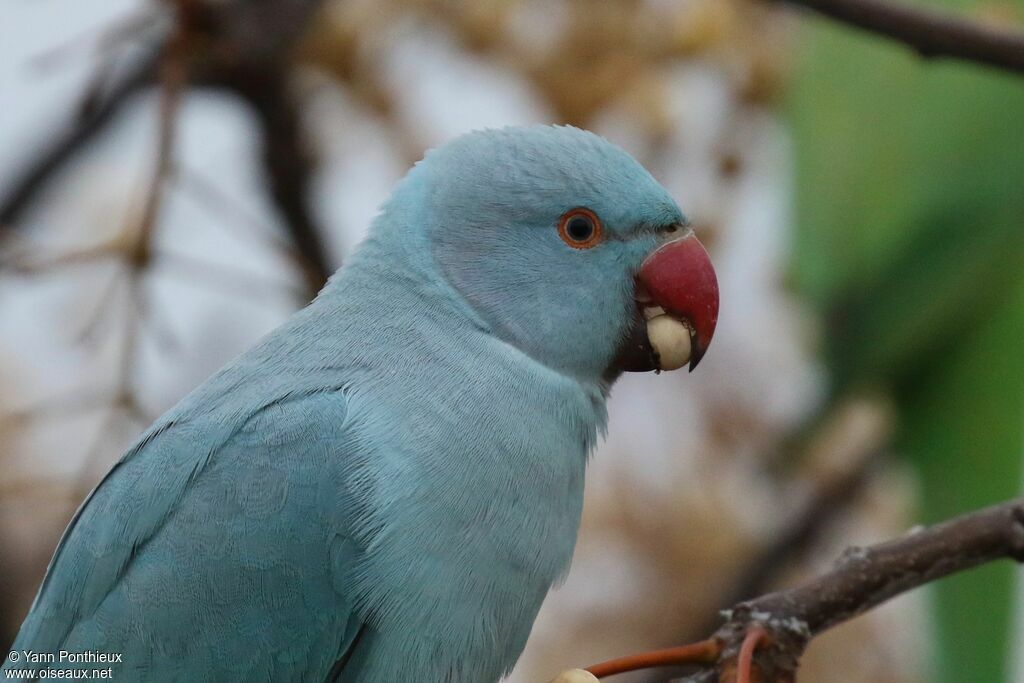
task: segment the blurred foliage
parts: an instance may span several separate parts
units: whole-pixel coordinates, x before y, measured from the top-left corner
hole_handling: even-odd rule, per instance
[[[794,132],[797,162],[798,243],[793,275],[798,287],[826,314],[823,341],[837,392],[862,385],[883,386],[895,394],[904,418],[900,446],[923,476],[923,521],[933,521],[1019,494],[1024,443],[1024,369],[1019,358],[1024,325],[1024,137],[1024,80],[971,65],[923,61],[897,45],[824,21],[812,21],[802,32],[800,59],[787,105]],[[939,584],[935,590],[938,640],[932,657],[937,682],[1009,680],[1013,568],[999,564]],[[947,3],[969,13],[1010,18],[1024,16],[1024,1],[993,10],[975,2]]]
[[[741,82],[742,99],[762,102],[775,96],[786,69],[786,23],[769,7],[754,0],[692,0],[676,3],[650,3],[634,0],[595,3],[588,0],[393,0],[382,3],[377,0],[332,0],[301,51],[302,60],[330,74],[393,125],[395,101],[382,82],[380,66],[382,51],[408,34],[402,28],[419,23],[444,28],[469,52],[503,65],[525,77],[555,114],[556,121],[586,127],[604,109],[615,103],[625,104],[634,118],[653,136],[667,134],[675,123],[667,102],[673,67],[688,59],[702,59],[722,67],[722,74]],[[414,161],[422,150],[414,149],[411,156]]]

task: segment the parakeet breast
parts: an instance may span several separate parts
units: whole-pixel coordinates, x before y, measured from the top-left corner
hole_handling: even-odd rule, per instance
[[[398,437],[375,476],[361,521],[368,550],[356,572],[366,580],[356,582],[372,632],[371,642],[377,653],[359,681],[398,680],[398,672],[418,671],[428,680],[492,681],[507,671],[520,654],[535,616],[550,586],[568,569],[580,519],[586,450],[584,439],[563,438],[566,404],[586,402],[585,396],[539,397],[530,392],[535,408],[527,414],[511,408],[529,391],[527,383],[502,382],[500,391],[484,390],[496,377],[481,376],[460,387],[447,387],[446,404],[473,416],[474,431],[459,430],[438,413],[440,404],[398,410],[389,418],[410,428],[411,439]],[[458,456],[443,462],[431,455],[442,448]]]
[[[567,571],[580,521],[586,457],[606,416],[602,389],[558,373],[492,335],[444,297],[411,284],[387,302],[390,313],[367,322],[367,315],[383,306],[375,294],[342,298],[336,314],[354,322],[350,330],[360,349],[388,349],[347,363],[352,378],[346,419],[356,433],[370,434],[347,465],[352,522],[361,552],[349,578],[367,626],[346,669],[363,683],[403,680],[494,681],[511,668],[522,649],[535,616],[549,588]],[[415,309],[415,317],[402,316],[403,308]]]

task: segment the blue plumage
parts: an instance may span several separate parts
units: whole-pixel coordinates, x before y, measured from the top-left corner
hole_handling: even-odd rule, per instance
[[[219,681],[488,682],[509,671],[525,644],[533,619],[551,584],[567,571],[579,522],[586,458],[605,422],[605,397],[616,374],[613,360],[634,323],[633,275],[662,238],[660,230],[683,219],[665,191],[628,155],[592,134],[562,126],[475,132],[431,153],[404,178],[374,224],[369,237],[311,305],[212,378],[154,424],[94,491],[68,528],[14,647],[19,651],[113,651],[124,655],[113,676],[120,680]],[[583,205],[602,218],[605,240],[593,250],[569,248],[555,228],[561,214]]]

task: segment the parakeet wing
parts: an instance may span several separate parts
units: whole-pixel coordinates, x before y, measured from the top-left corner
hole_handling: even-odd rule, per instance
[[[358,549],[346,531],[343,473],[346,449],[352,448],[343,387],[288,395],[239,411],[237,398],[212,401],[213,407],[204,411],[180,409],[153,427],[112,470],[81,507],[65,533],[32,610],[17,639],[15,648],[49,653],[59,650],[117,652],[124,656],[119,671],[133,680],[324,680],[345,654],[359,628],[345,584],[345,574]]]

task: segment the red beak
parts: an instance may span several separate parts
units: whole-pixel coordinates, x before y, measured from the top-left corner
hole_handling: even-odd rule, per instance
[[[692,349],[690,363],[690,371],[695,368],[708,349],[716,327],[719,308],[719,294],[717,278],[707,251],[692,233],[684,237],[664,244],[645,259],[637,276],[638,285],[650,298],[650,305],[659,306],[669,315],[685,323],[691,330]]]

